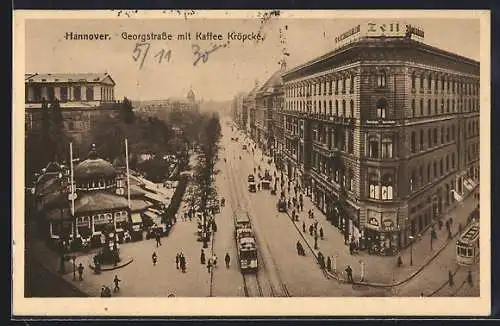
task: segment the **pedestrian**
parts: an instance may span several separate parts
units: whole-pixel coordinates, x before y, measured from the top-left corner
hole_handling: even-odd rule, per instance
[[[295,220],[295,210],[296,209],[292,210],[292,215],[291,213],[292,220]]]
[[[161,245],[161,239],[160,235],[158,231],[155,232],[156,243],[157,249],[159,245],[160,247]]]
[[[179,253],[177,253],[176,256],[175,260],[176,264],[176,269],[179,269],[180,257]]]
[[[211,271],[212,264],[212,260],[210,257],[207,264],[207,270],[209,274]]]
[[[300,209],[302,213],[303,211],[303,203],[301,200],[300,205]]]
[[[312,237],[313,233],[313,227],[312,223],[309,227],[309,233]]]
[[[311,218],[314,219],[314,212],[315,211],[311,210]],[[316,221],[316,223],[317,223],[317,222]]]
[[[226,253],[225,258],[226,269],[227,268],[229,268],[230,261],[230,257],[228,253]]]
[[[215,268],[217,265],[217,258],[216,254],[213,254],[212,259],[213,267]]]
[[[186,271],[186,257],[185,259],[184,255],[182,255],[180,260],[180,264],[182,272],[185,273]]]
[[[114,287],[113,292],[119,292],[120,288],[119,286],[119,282],[121,282],[121,281],[116,274],[113,281],[114,283]]]
[[[81,281],[83,280],[82,276],[83,274],[84,268],[81,262],[78,267],[79,280]]]
[[[152,256],[152,260],[153,266],[156,266],[158,256],[157,258],[157,256],[156,252],[153,252]]]
[[[453,274],[451,271],[452,270],[449,270],[448,277],[448,282],[450,287],[454,285]]]
[[[328,256],[327,259],[327,264],[326,262],[327,270],[331,272],[332,265],[330,256]]]
[[[217,232],[217,225],[215,221],[216,220],[213,220],[212,225],[212,229],[214,233]]]
[[[347,275],[348,281],[350,283],[354,283],[352,273],[352,269],[349,264],[348,266],[347,264],[347,269],[346,267],[345,271]]]
[[[309,209],[308,213],[308,217],[311,218],[311,209]]]
[[[324,232],[322,227],[320,227],[319,231],[320,237],[323,241],[324,238]]]
[[[100,297],[105,297],[105,286],[103,285],[101,289]]]
[[[302,223],[302,232],[305,233],[306,231],[306,226],[304,220]]]
[[[207,263],[206,262],[206,257],[203,249],[201,249],[200,259],[200,263],[203,264]]]
[[[317,255],[319,266],[320,264],[320,268],[323,269],[325,268],[325,262],[323,254],[320,252],[318,252],[318,257]]]

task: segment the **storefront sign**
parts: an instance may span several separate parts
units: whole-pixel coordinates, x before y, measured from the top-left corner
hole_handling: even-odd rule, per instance
[[[379,22],[371,21],[355,26],[335,37],[335,43],[338,44],[347,43],[355,37],[410,37],[414,36],[423,40],[425,34],[422,29],[404,22],[393,21]]]
[[[392,220],[388,219],[384,219],[382,223],[383,226],[385,230],[393,230],[394,228],[394,222]]]
[[[379,225],[379,223],[377,219],[375,218],[370,218],[368,222],[371,225],[378,227]]]

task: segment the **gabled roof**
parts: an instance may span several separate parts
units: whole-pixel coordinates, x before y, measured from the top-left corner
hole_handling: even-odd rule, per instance
[[[81,81],[101,83],[106,79],[109,78],[113,85],[117,85],[108,73],[26,73],[25,76],[25,82],[51,83],[58,82],[74,82]]]

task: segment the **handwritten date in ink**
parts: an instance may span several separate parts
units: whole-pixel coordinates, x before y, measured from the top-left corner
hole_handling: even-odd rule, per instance
[[[192,66],[196,66],[200,61],[200,59],[202,63],[206,63],[208,60],[210,54],[221,48],[226,48],[229,44],[229,40],[227,43],[221,44],[215,45],[217,44],[212,44],[212,45],[211,49],[202,51],[199,45],[195,44],[192,45],[192,48],[195,59]]]
[[[150,43],[136,43],[136,45],[133,52],[132,57],[134,61],[139,62],[139,69],[142,69],[151,47]],[[154,56],[159,65],[163,62],[169,62],[173,52],[162,47]]]

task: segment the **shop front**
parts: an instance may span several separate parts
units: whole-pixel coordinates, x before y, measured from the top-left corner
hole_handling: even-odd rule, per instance
[[[397,215],[395,211],[385,211],[381,212],[369,209],[367,212],[367,223],[361,233],[363,246],[370,254],[385,255],[394,255],[399,249],[400,242],[399,235],[399,231],[396,225],[396,219]]]

